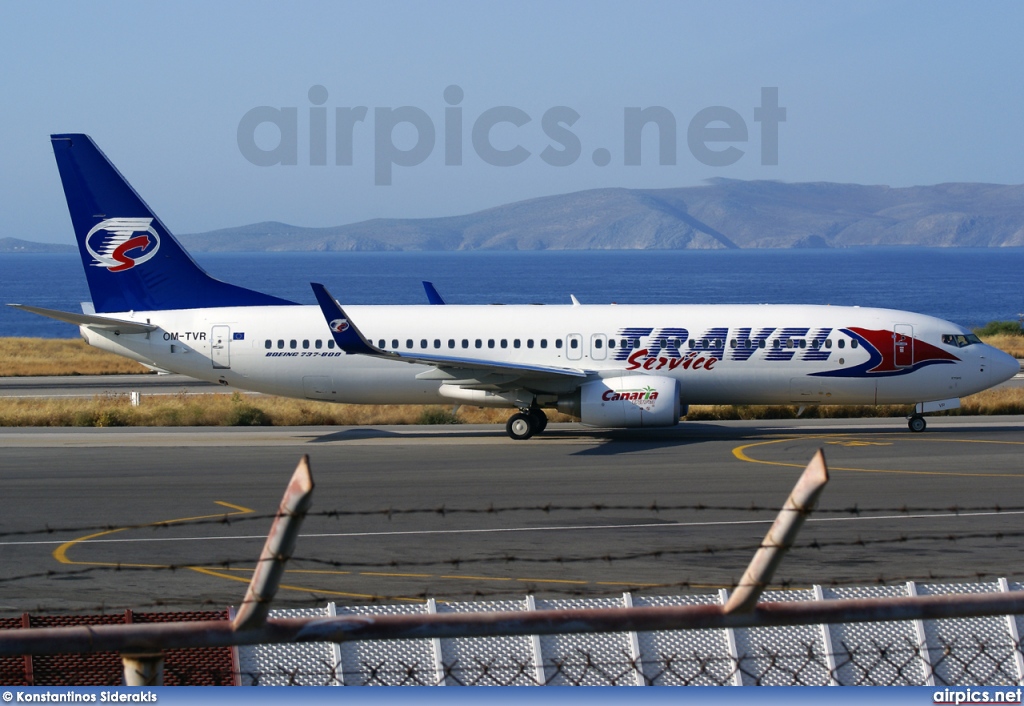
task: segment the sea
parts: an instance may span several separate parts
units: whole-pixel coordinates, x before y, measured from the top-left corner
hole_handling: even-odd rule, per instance
[[[560,251],[193,253],[195,260],[210,274],[222,280],[306,304],[316,303],[308,283],[322,281],[342,304],[427,304],[421,281],[431,281],[449,304],[568,304],[572,294],[583,304],[627,303],[644,304],[796,303],[887,307],[937,316],[972,328],[994,320],[1017,320],[1024,317],[1024,248],[972,249],[895,247],[883,248],[690,251]],[[17,303],[76,312],[90,299],[81,261],[77,254],[0,253],[0,303]],[[78,328],[4,306],[0,308],[0,336],[76,338]]]

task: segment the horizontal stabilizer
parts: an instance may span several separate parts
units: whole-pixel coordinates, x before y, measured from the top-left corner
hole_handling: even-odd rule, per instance
[[[428,299],[429,304],[434,305],[445,305],[446,303],[432,283],[428,281],[423,281],[422,283]]]
[[[122,334],[134,334],[147,333],[158,329],[158,326],[91,315],[78,314],[19,304],[8,304],[8,306],[60,321],[81,326],[86,326],[93,329],[111,331]]]

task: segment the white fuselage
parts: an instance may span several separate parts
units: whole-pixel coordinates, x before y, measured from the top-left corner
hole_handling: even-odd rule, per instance
[[[425,306],[347,306],[346,312],[372,344],[387,351],[582,369],[589,379],[626,375],[654,375],[678,379],[682,404],[862,404],[913,403],[962,397],[995,385],[1018,372],[1014,359],[982,343],[963,344],[964,328],[933,317],[886,309],[791,305],[705,305]],[[431,366],[343,353],[336,346],[319,307],[299,305],[110,313],[111,318],[155,324],[160,329],[147,334],[117,334],[82,328],[88,343],[166,370],[243,389],[278,395],[350,403],[428,403],[452,402],[443,392],[446,374]],[[542,402],[572,392],[585,379],[561,378],[526,385]]]

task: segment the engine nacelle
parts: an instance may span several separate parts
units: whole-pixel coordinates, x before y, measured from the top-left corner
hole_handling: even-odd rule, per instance
[[[675,426],[681,415],[680,391],[678,381],[672,378],[642,375],[635,375],[601,379],[581,385],[577,404],[566,404],[570,400],[559,400],[559,410],[568,411],[573,407],[572,412],[579,417],[582,423],[589,426],[623,428]]]

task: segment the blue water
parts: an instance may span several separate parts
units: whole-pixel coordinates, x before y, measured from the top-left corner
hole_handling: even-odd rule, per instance
[[[653,251],[376,253],[198,253],[194,258],[217,278],[303,303],[315,303],[308,282],[322,281],[343,304],[426,304],[421,280],[432,280],[448,302],[455,304],[506,303],[568,303],[572,293],[583,303],[804,303],[890,307],[929,314],[972,327],[994,320],[1017,319],[1024,310],[1024,248],[998,249],[869,248],[838,250]],[[78,254],[11,254],[0,254],[0,303],[19,303],[77,312],[90,297]],[[77,337],[77,328],[0,306],[0,336]]]

